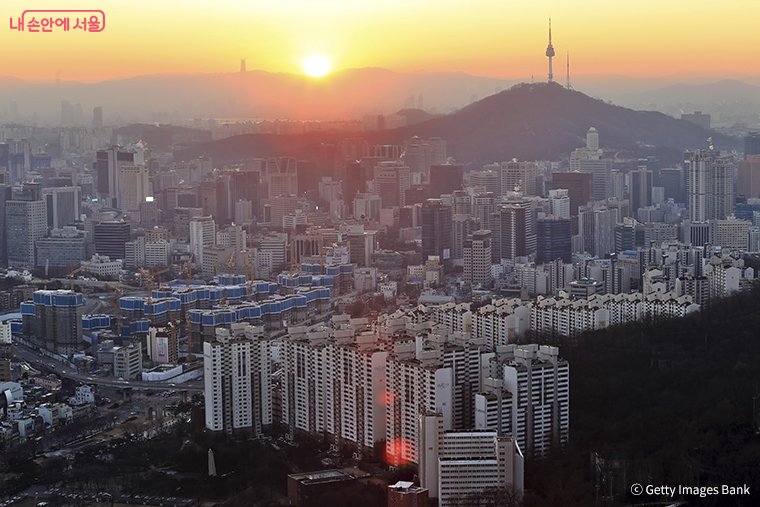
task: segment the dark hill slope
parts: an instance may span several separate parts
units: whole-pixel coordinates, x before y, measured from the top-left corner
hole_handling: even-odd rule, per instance
[[[440,137],[448,141],[450,155],[465,163],[481,163],[516,158],[526,160],[544,159],[555,160],[584,145],[585,134],[589,127],[595,126],[600,134],[601,148],[637,151],[645,145],[673,151],[688,149],[707,148],[707,138],[712,137],[716,149],[740,149],[740,140],[727,137],[685,121],[678,120],[658,112],[635,111],[603,102],[575,91],[567,90],[555,83],[521,84],[472,104],[455,113],[394,130],[364,133],[363,137],[371,143],[396,144],[412,137]],[[264,156],[272,154],[296,154],[302,157],[318,144],[335,142],[343,137],[356,137],[357,134],[313,133],[293,136],[241,136],[197,147],[190,152],[204,152],[219,160],[227,160],[247,156]]]

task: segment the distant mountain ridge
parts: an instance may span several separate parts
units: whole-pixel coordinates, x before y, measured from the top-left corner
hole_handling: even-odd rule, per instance
[[[381,144],[399,144],[412,137],[439,137],[446,140],[451,155],[461,162],[479,164],[516,158],[523,160],[556,160],[585,145],[585,134],[590,126],[599,130],[601,148],[627,151],[636,154],[648,149],[655,155],[660,150],[673,160],[679,160],[681,150],[707,148],[707,138],[712,137],[715,148],[726,150],[741,149],[742,141],[657,112],[631,110],[589,97],[579,92],[566,89],[556,83],[525,83],[478,101],[454,113],[393,130],[362,133],[367,142]],[[246,135],[200,145],[189,149],[186,155],[206,153],[218,160],[231,160],[248,157],[292,154],[306,157],[317,145],[335,143],[347,135],[319,132],[293,136]]]

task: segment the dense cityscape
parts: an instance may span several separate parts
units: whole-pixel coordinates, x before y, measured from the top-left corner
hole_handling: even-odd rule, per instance
[[[187,116],[155,110],[151,123],[128,121],[105,106],[62,100],[53,121],[11,98],[0,110],[0,505],[347,506],[750,505],[758,484],[760,416],[756,349],[760,254],[760,119],[751,111],[739,122],[695,109],[675,116],[631,110],[582,94],[571,83],[570,56],[555,51],[550,20],[542,74],[452,108],[426,109],[423,93],[412,92],[390,110],[336,118]],[[256,78],[243,59],[229,80],[241,110]],[[303,69],[315,80],[329,73],[329,64],[315,57]]]

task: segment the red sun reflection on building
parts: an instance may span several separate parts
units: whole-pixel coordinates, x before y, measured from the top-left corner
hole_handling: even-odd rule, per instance
[[[400,466],[405,465],[411,462],[410,457],[414,455],[414,446],[409,440],[402,438],[394,439],[388,442],[386,449],[386,458],[389,465],[396,466]]]

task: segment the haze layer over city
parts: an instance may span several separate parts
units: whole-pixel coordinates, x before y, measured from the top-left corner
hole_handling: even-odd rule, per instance
[[[753,26],[760,9],[756,2],[512,2],[429,0],[369,2],[287,0],[280,2],[88,2],[45,9],[16,2],[1,4],[0,53],[0,505],[347,506],[754,505],[760,486],[759,296],[760,242],[760,71]]]

